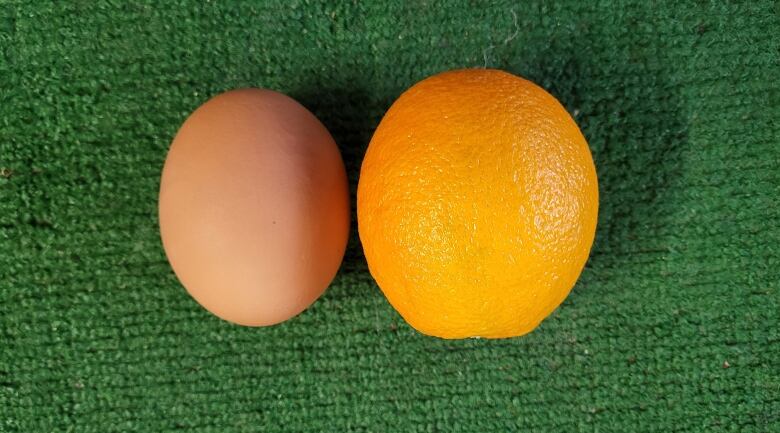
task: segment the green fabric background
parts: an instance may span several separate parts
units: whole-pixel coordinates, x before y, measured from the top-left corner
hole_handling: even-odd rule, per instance
[[[30,2],[1,0],[0,5],[0,432],[148,432],[182,430],[202,432],[449,432],[532,431],[655,432],[780,431],[780,252],[780,119],[780,6],[775,2],[591,2],[367,1],[363,2],[109,1]],[[257,330],[232,326],[206,313],[181,288],[167,264],[158,236],[156,205],[159,176],[169,143],[188,113],[217,92],[244,86],[269,87],[296,97],[328,126],[343,152],[354,193],[362,155],[382,114],[402,91],[424,77],[447,69],[486,66],[505,69],[538,82],[561,100],[580,125],[592,148],[599,175],[601,202],[597,239],[584,274],[565,303],[533,333],[519,339],[445,341],[416,334],[391,308],[369,276],[354,229],[344,266],[328,292],[305,313],[279,326]]]

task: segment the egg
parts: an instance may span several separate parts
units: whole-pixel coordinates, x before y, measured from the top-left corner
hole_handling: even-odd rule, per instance
[[[324,292],[336,275],[346,248],[350,222],[349,190],[345,168],[338,148],[329,132],[315,116],[292,98],[274,91],[257,89],[242,89],[223,93],[206,102],[188,117],[174,138],[163,168],[159,196],[159,223],[163,247],[175,274],[192,297],[206,309],[224,320],[247,326],[266,326],[284,321],[302,312]]]

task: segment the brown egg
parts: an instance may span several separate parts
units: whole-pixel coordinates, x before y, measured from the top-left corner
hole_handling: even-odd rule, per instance
[[[348,184],[343,162],[333,138],[313,114],[290,97],[269,90],[243,89],[223,93],[206,102],[187,119],[173,140],[162,174],[159,202],[160,231],[164,249],[176,275],[193,298],[218,317],[241,325],[264,326],[279,323],[302,312],[323,293],[334,277],[342,260],[348,237],[350,218]]]

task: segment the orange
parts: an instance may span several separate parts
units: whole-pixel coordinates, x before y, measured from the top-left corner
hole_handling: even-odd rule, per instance
[[[425,334],[446,338],[484,337],[499,338],[523,335],[533,329],[564,301],[582,271],[594,238],[598,209],[598,192],[596,172],[588,145],[573,119],[555,98],[531,82],[500,70],[468,69],[442,73],[423,80],[404,92],[384,116],[370,143],[361,168],[357,204],[359,232],[370,272],[390,303],[411,326]]]

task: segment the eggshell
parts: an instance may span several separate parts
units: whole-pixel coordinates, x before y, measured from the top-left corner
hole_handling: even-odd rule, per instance
[[[313,114],[290,97],[269,90],[241,89],[221,94],[203,104],[186,120],[173,141],[162,174],[159,202],[160,231],[165,252],[178,278],[194,299],[215,315],[240,325],[263,326],[279,323],[302,312],[323,293],[334,277],[342,260],[348,238],[350,219],[348,184],[343,162],[333,138]]]

